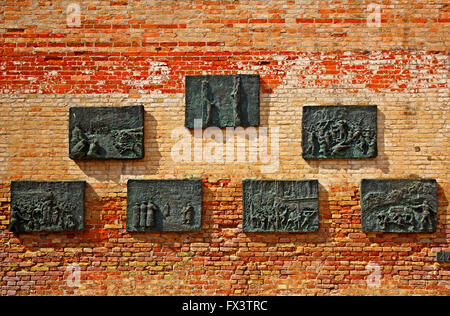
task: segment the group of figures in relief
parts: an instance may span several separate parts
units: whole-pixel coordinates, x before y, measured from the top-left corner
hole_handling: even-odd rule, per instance
[[[330,107],[313,106],[304,108],[303,129],[303,158],[374,158],[377,154],[376,113],[376,107],[369,106],[355,107],[342,107],[340,106]]]
[[[18,182],[12,182],[11,189],[12,197],[11,206],[10,231],[17,232],[32,232],[43,231],[50,232],[73,231],[79,230],[83,228],[84,224],[79,218],[83,218],[84,190],[84,182],[42,182],[20,181]]]
[[[127,197],[127,231],[132,232],[172,232],[195,231],[199,230],[201,226],[202,185],[200,180],[192,179],[190,180],[129,180],[127,186],[128,190]]]
[[[69,149],[70,157],[77,160],[92,159],[138,159],[143,157],[143,152],[144,110],[142,106],[131,106],[127,107],[101,107],[97,108],[85,107],[76,107],[70,109],[69,136]]]
[[[236,75],[233,79],[233,87],[231,93],[227,99],[223,101],[223,104],[219,102],[220,100],[216,98],[211,98],[210,93],[209,82],[209,78],[205,77],[201,82],[201,100],[203,116],[202,119],[203,123],[203,127],[213,126],[213,112],[217,112],[217,116],[221,117],[220,116],[220,111],[227,109],[226,105],[230,104],[233,115],[234,126],[241,126],[240,94],[241,84],[241,77]]]
[[[248,232],[262,232],[266,231],[281,232],[303,232],[316,231],[318,228],[318,206],[317,181],[267,181],[245,180],[243,185],[244,197],[244,213],[245,215],[244,230]]]
[[[152,229],[156,227],[156,217],[158,212],[161,212],[164,220],[170,220],[169,218],[171,215],[171,206],[167,202],[162,209],[156,205],[154,201],[150,200],[148,203],[144,202],[140,203],[135,203],[131,210],[132,218],[132,222],[131,226],[133,230],[148,229]],[[189,202],[181,211],[183,225],[191,225],[194,212],[194,208]]]
[[[87,132],[84,132],[78,124],[72,131],[70,142],[70,145],[72,149],[71,154],[74,159],[90,159],[101,158],[111,151],[110,148],[105,140],[111,137],[111,142],[117,152],[122,156],[130,154],[137,156],[142,156],[143,153],[141,144],[139,141],[143,136],[143,129],[141,128],[126,130],[120,130],[110,131],[104,127],[97,129],[90,128]]]
[[[279,199],[275,199],[272,205],[271,201],[258,207],[251,203],[249,216],[250,228],[252,229],[264,231],[291,231],[289,230],[297,231],[304,230],[306,231],[310,229],[310,219],[315,215],[316,210],[308,207],[302,208],[300,203],[293,202],[289,203],[283,202]]]
[[[363,231],[400,232],[430,232],[435,230],[436,224],[436,191],[435,182],[428,180],[416,181],[406,180],[363,180],[362,189],[363,223]],[[379,183],[377,188],[376,181]]]
[[[202,128],[213,127],[218,127],[259,126],[259,76],[255,75],[205,75],[201,76],[186,76],[186,101],[185,124],[186,128],[198,128],[198,120],[202,123]]]
[[[13,215],[10,222],[10,229],[13,231],[30,230],[28,231],[53,230],[61,229],[64,230],[72,230],[76,228],[76,221],[73,215],[73,211],[74,207],[68,201],[57,201],[51,192],[33,192],[35,193],[24,194],[15,201],[15,205],[12,210]]]

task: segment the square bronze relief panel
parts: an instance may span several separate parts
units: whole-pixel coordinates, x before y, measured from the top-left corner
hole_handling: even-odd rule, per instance
[[[377,156],[377,106],[303,106],[302,131],[302,155],[304,159],[331,158],[373,158]]]
[[[71,159],[78,160],[109,159],[140,159],[144,157],[144,106],[126,106],[124,107],[76,107],[70,108],[69,129],[69,155]]]
[[[195,232],[201,230],[202,194],[202,184],[201,180],[190,180],[129,180],[127,187],[128,192],[127,197],[127,231],[132,232]]]
[[[244,232],[313,232],[318,231],[319,225],[318,180],[312,180],[286,181],[268,180],[243,180],[243,228]]]
[[[259,75],[200,75],[198,76],[186,76],[186,100],[185,127],[189,128],[226,127],[240,127],[259,126],[260,86],[260,79]],[[194,125],[196,120],[199,125]]]
[[[13,232],[55,232],[79,231],[84,229],[84,210],[85,188],[85,181],[79,181],[45,182],[25,181],[15,181],[11,183],[11,205],[10,226],[9,230]]]
[[[362,228],[363,232],[424,233],[435,232],[437,223],[437,185],[436,180],[430,179],[363,179],[361,183],[361,196]]]

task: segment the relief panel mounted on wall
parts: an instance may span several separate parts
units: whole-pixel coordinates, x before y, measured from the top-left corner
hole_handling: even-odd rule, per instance
[[[69,154],[71,159],[79,160],[102,159],[140,159],[144,157],[144,106],[126,106],[124,107],[76,107],[70,108],[69,131]]]
[[[450,252],[446,252],[442,251],[437,253],[436,258],[437,262],[448,263],[450,262]]]
[[[437,223],[437,187],[436,180],[428,179],[363,179],[361,183],[361,196],[362,228],[363,232],[390,232],[394,233],[435,232]]]
[[[202,184],[201,180],[129,180],[127,187],[128,192],[127,197],[127,231],[132,232],[187,232],[200,231],[201,227],[202,193]]]
[[[302,155],[304,159],[325,158],[372,158],[377,156],[377,106],[303,106],[302,131]]]
[[[260,80],[259,75],[202,75],[200,76],[186,76],[186,101],[185,124],[186,128],[229,127],[238,127],[259,126]],[[198,121],[198,126],[196,126],[194,121]]]
[[[42,182],[25,181],[15,181],[11,183],[11,210],[9,231],[14,232],[54,232],[79,231],[84,229],[84,207],[85,185],[85,181]]]
[[[319,225],[318,180],[286,181],[261,180],[243,180],[243,226],[244,232],[313,232],[318,231]]]

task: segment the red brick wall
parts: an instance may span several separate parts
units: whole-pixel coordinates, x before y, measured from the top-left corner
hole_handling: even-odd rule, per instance
[[[0,295],[59,294],[109,294],[196,295],[236,294],[247,295],[309,294],[330,295],[365,294],[417,294],[450,295],[450,265],[436,262],[436,252],[449,249],[449,118],[448,55],[449,5],[444,1],[372,1],[380,5],[380,26],[370,24],[373,11],[366,1],[318,1],[284,0],[208,1],[168,0],[80,1],[81,27],[67,27],[66,10],[71,1],[5,1],[0,5]],[[190,74],[225,74],[252,73],[261,75],[261,127],[279,128],[279,167],[276,173],[262,173],[263,162],[174,162],[170,153],[177,140],[172,138],[172,130],[184,125],[184,76]],[[434,234],[389,234],[361,233],[359,187],[361,178],[409,178],[413,177],[434,178],[438,183],[438,227]],[[146,159],[135,161],[76,162],[68,158],[68,109],[72,106],[119,106],[137,104],[145,105]],[[319,179],[320,232],[304,234],[246,234],[242,232],[242,195],[241,180],[247,178],[286,179]],[[168,179],[200,176],[203,180],[203,224],[201,233],[129,234],[125,231],[126,209],[126,180],[131,179]],[[378,105],[379,156],[375,159],[305,161],[301,156],[301,127],[302,105]],[[11,180],[87,180],[85,232],[73,234],[13,234],[8,231]],[[80,266],[80,287],[70,287],[70,264]],[[380,267],[381,282],[373,286],[374,264]]]

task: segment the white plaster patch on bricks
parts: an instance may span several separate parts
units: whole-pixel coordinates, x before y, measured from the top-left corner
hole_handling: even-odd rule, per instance
[[[171,72],[171,70],[165,62],[153,61],[149,60],[150,64],[149,73],[150,74],[149,79],[151,83],[156,84],[161,84],[169,80],[169,76]]]
[[[146,93],[147,91],[146,87],[150,85],[160,85],[166,83],[170,78],[171,70],[166,62],[155,61],[148,59],[147,61],[150,65],[148,69],[148,77],[145,79],[135,79],[125,80],[124,83],[130,85],[138,90],[139,93]],[[142,72],[134,72],[132,76],[140,76]]]
[[[392,56],[392,52],[375,51],[370,54],[369,59],[355,59],[353,55],[344,54],[346,59],[337,60],[337,65],[346,65],[346,67],[338,67],[339,73],[333,74],[327,74],[325,66],[322,62],[322,57],[301,55],[295,61],[286,61],[283,70],[287,72],[286,76],[284,80],[285,84],[289,81],[290,87],[297,87],[326,88],[320,86],[321,84],[331,86],[328,88],[352,90],[367,88],[368,83],[378,76],[385,77],[388,79],[388,85],[380,90],[389,91],[402,90],[408,93],[416,93],[424,89],[437,89],[443,85],[448,86],[447,74],[444,68],[435,67],[435,65],[445,65],[449,57],[445,56],[427,55],[426,52],[417,52],[410,55],[399,54]],[[361,70],[354,69],[358,66],[363,66]],[[391,72],[386,75],[386,71]]]

